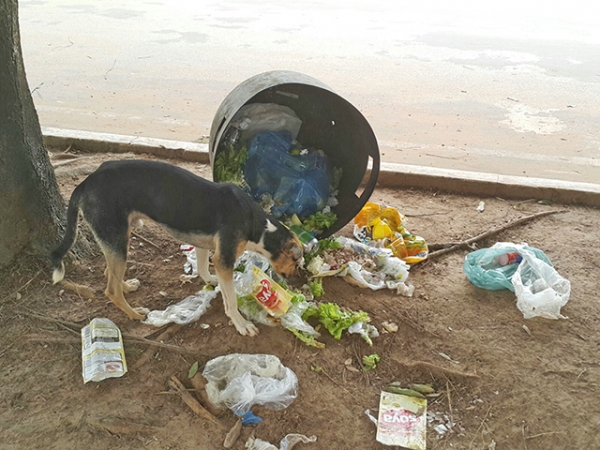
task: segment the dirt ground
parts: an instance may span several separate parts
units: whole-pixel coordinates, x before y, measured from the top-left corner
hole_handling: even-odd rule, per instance
[[[453,195],[441,192],[377,189],[370,200],[394,206],[408,216],[408,229],[431,243],[460,241],[528,214],[564,207],[568,212],[545,217],[511,229],[478,244],[488,248],[497,241],[525,242],[546,252],[560,274],[572,282],[571,298],[562,311],[568,320],[523,319],[512,291],[485,291],[470,284],[463,273],[464,249],[412,268],[408,281],[416,287],[412,299],[386,291],[373,292],[349,285],[341,279],[324,280],[325,300],[368,313],[379,330],[384,320],[399,324],[399,332],[380,335],[371,348],[356,335],[343,335],[339,342],[324,333],[325,349],[307,347],[283,328],[259,326],[261,333],[253,338],[240,336],[227,320],[219,297],[199,321],[186,326],[164,343],[180,346],[180,352],[124,340],[130,371],[122,378],[83,385],[79,334],[66,326],[33,317],[40,315],[84,325],[97,316],[112,319],[125,334],[155,339],[160,329],[131,321],[104,297],[104,261],[100,255],[67,264],[67,279],[93,287],[97,298],[86,299],[51,283],[51,271],[45,262],[24,258],[0,275],[0,380],[0,449],[79,448],[221,449],[226,430],[236,422],[229,410],[219,415],[225,432],[195,415],[166,384],[173,374],[189,386],[187,374],[191,364],[234,352],[275,354],[298,375],[299,397],[286,409],[274,412],[260,407],[253,409],[265,422],[244,428],[234,448],[241,449],[250,435],[275,443],[290,432],[318,436],[315,444],[299,444],[297,448],[332,449],[385,449],[375,439],[375,427],[363,412],[378,410],[379,394],[391,382],[432,384],[440,395],[428,400],[428,409],[454,428],[440,436],[433,428],[441,422],[428,424],[427,445],[428,449],[600,449],[600,358],[600,314],[598,310],[597,275],[600,268],[600,211],[590,208]],[[182,285],[179,279],[185,258],[179,251],[179,243],[152,224],[139,233],[158,247],[138,239],[132,240],[127,277],[141,280],[140,290],[128,295],[131,304],[160,310],[201,288],[199,281]],[[64,197],[104,160],[134,157],[130,155],[81,155],[86,157],[56,168]],[[357,369],[362,355],[380,354],[381,363],[372,372],[350,371],[345,364],[349,358]],[[210,177],[209,166],[175,162],[201,175]],[[149,347],[153,353],[150,360],[135,369],[136,362]],[[485,212],[475,210],[480,200],[485,200]],[[350,235],[351,227],[347,225],[340,234]],[[444,353],[457,362],[446,361],[439,353]],[[324,368],[319,372],[311,370],[311,365]],[[291,280],[299,288],[303,279]]]

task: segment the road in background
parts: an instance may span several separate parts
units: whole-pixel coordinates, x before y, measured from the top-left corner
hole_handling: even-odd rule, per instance
[[[173,0],[84,2],[80,0],[20,0],[21,37],[28,81],[43,126],[192,141],[205,140],[218,105],[236,85],[255,74],[276,69],[299,71],[323,81],[360,110],[377,133],[383,161],[443,168],[596,183],[600,180],[600,6],[588,1],[554,2],[505,1],[487,5],[480,1],[449,2],[441,0],[409,5],[396,0],[378,2],[299,0],[293,3],[271,0],[209,1]]]

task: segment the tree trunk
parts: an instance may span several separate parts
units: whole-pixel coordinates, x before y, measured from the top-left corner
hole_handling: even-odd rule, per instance
[[[19,32],[17,0],[0,0],[0,267],[6,266],[21,252],[31,253],[40,257],[45,257],[51,247],[56,244],[59,231],[64,229],[65,206],[47,153],[44,147],[40,125],[26,78],[23,62]]]

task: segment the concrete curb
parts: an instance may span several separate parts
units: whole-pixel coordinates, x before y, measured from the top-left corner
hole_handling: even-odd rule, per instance
[[[413,188],[444,191],[459,194],[472,195],[480,197],[497,197],[523,200],[530,199],[543,199],[558,203],[575,204],[600,207],[600,184],[570,182],[557,180],[501,175],[486,173],[454,170],[390,163],[382,163],[377,186],[393,188]],[[208,144],[204,144],[160,139],[43,127],[44,142],[46,146],[59,147],[63,148],[71,145],[85,151],[103,153],[121,153],[130,152],[138,154],[149,154],[162,157],[209,164]]]

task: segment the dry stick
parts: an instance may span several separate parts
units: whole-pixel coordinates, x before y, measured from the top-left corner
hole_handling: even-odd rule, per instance
[[[218,407],[211,402],[205,389],[207,381],[201,373],[197,373],[189,380],[195,391],[196,396],[202,405],[214,415],[219,416],[224,410]]]
[[[232,448],[235,443],[239,437],[241,432],[242,426],[242,422],[240,418],[227,434],[224,441],[223,446],[225,448]]]
[[[451,399],[449,386],[449,382],[450,381],[446,380],[446,390],[448,402],[450,418],[450,423],[453,428],[454,425],[453,416],[453,412]]]
[[[183,354],[190,354],[198,356],[200,355],[197,351],[186,349],[180,346],[158,342],[141,337],[136,336],[129,333],[122,333],[122,335],[128,342],[162,348],[174,351]],[[34,313],[22,313],[24,314],[37,319],[63,325],[72,328],[77,331],[80,331],[83,325]],[[173,325],[167,328],[162,334],[158,336],[158,340],[165,340],[171,337],[183,326],[180,325]],[[153,353],[150,348],[149,351],[145,352],[140,358],[141,359],[146,353],[150,353],[149,359]]]
[[[143,241],[159,250],[163,250],[159,246],[146,238],[137,233],[133,231],[130,233],[137,238]]]
[[[24,289],[35,279],[42,273],[43,269],[41,269],[28,281],[23,285],[19,288],[10,294],[4,297],[2,301],[4,302],[6,300],[12,297],[13,297],[19,292]]]
[[[178,324],[173,324],[163,331],[156,339],[158,342],[167,340],[174,336],[183,326]],[[144,352],[132,366],[132,369],[137,369],[152,359],[155,351],[151,347]]]
[[[155,433],[162,428],[154,426],[131,422],[116,418],[106,418],[104,419],[87,421],[88,424],[96,428],[105,430],[114,435],[129,434],[146,433],[153,432]]]
[[[554,210],[552,211],[546,211],[521,218],[510,222],[500,227],[492,229],[452,246],[429,254],[425,261],[434,259],[440,256],[484,239],[492,236],[513,227],[537,218],[553,214],[568,212],[568,210]]]
[[[474,379],[476,380],[480,379],[480,376],[474,373],[469,373],[461,372],[450,369],[444,368],[424,361],[410,362],[403,361],[396,358],[394,359],[397,363],[407,368],[419,368],[431,371],[431,372],[435,373],[435,372],[449,375],[454,377],[461,378]]]
[[[198,401],[189,393],[185,387],[178,378],[173,375],[170,378],[168,382],[169,386],[179,393],[179,394],[182,399],[195,414],[207,420],[216,425],[220,429],[224,428],[223,424],[214,416],[210,412],[200,405]]]
[[[469,446],[469,450],[472,448],[472,445],[476,438],[479,432],[484,425],[487,418],[492,407],[493,406],[490,406],[487,411],[480,424],[478,428],[475,433],[475,435],[471,441]]]

